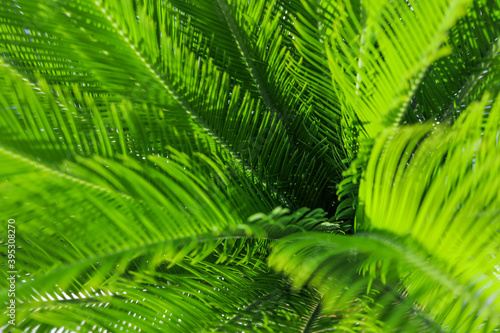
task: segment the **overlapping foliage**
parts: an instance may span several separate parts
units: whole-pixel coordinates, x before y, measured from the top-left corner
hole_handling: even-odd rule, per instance
[[[490,332],[500,329],[499,267],[500,245],[500,143],[500,83],[499,70],[500,2],[496,0],[333,1],[199,0],[7,0],[0,3],[0,177],[3,219],[16,219],[16,318],[13,326],[3,314],[0,325],[5,332],[113,332],[117,331],[214,332],[391,332]],[[10,302],[4,277],[0,302]],[[7,243],[7,228],[1,228],[0,239]],[[2,277],[8,275],[4,251]]]

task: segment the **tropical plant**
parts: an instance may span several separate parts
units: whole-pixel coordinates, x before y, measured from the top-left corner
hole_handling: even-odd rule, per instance
[[[358,332],[491,332],[500,330],[500,98],[500,0],[94,0],[3,0],[0,5],[0,178],[2,221],[0,239],[3,243],[0,330],[8,332],[325,332],[333,331]]]

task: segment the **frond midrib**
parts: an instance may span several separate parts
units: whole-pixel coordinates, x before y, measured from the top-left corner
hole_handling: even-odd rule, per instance
[[[203,119],[177,91],[169,80],[165,78],[157,72],[152,64],[147,61],[147,57],[143,57],[142,53],[137,48],[135,44],[128,38],[123,30],[121,30],[118,23],[114,21],[112,17],[104,7],[98,7],[99,2],[93,2],[96,7],[102,12],[111,26],[118,30],[118,34],[120,39],[133,50],[136,57],[146,68],[152,75],[156,81],[178,104],[195,122],[207,135],[213,141],[223,147],[224,150],[228,152],[231,157],[235,162],[243,167],[245,171],[249,172],[274,196],[279,198],[281,202],[289,207],[294,207],[289,199],[281,193],[269,182],[267,182],[263,174],[258,172],[236,151],[206,123]]]
[[[265,82],[261,77],[254,62],[252,54],[248,48],[242,35],[241,35],[238,27],[231,15],[229,6],[226,0],[215,0],[222,15],[221,15],[224,19],[229,27],[240,52],[243,57],[255,84],[259,92],[261,97],[265,104],[273,114],[277,115],[280,120],[285,124],[289,123],[278,110],[272,100],[268,91],[267,90]]]
[[[321,298],[317,300],[317,303],[310,315],[302,331],[302,333],[311,333],[313,328],[314,322],[316,321],[322,310],[322,300]]]
[[[169,243],[184,244],[188,244],[193,241],[193,237],[196,237],[196,241],[200,244],[216,240],[243,239],[254,239],[255,237],[244,235],[228,235],[216,236],[209,232],[197,235],[192,235],[175,238],[165,239],[153,242],[146,243],[142,243],[138,245],[124,248],[111,252],[91,257],[87,257],[81,260],[76,260],[68,264],[65,264],[43,275],[42,279],[50,278],[52,276],[65,276],[65,272],[74,270],[80,267],[84,267],[92,264],[96,262],[111,262],[116,258],[120,258],[128,254],[136,253],[147,248],[153,248],[160,245]],[[34,280],[30,280],[18,286],[18,293],[20,294],[23,290],[30,289],[31,285],[37,285],[38,282]],[[265,240],[274,240],[278,238],[271,236],[264,237],[260,234],[258,239]],[[233,225],[225,229],[233,231],[231,230],[239,225]],[[6,292],[2,294],[7,295],[7,289],[2,289]]]
[[[454,111],[456,113],[455,106],[459,106],[459,107],[463,104],[471,90],[479,83],[484,76],[484,71],[490,66],[494,59],[494,58],[499,56],[500,46],[500,40],[498,40],[494,43],[492,43],[491,47],[485,55],[481,61],[478,68],[468,77],[464,84],[459,91],[460,92],[450,103],[447,109],[444,113],[443,119],[449,119]]]
[[[94,183],[89,182],[81,178],[73,176],[67,173],[61,171],[51,166],[39,161],[36,162],[29,158],[12,151],[0,145],[0,154],[8,155],[15,159],[19,160],[36,168],[42,172],[47,172],[53,175],[58,178],[62,178],[70,181],[75,182],[91,189],[97,190],[109,193],[115,193],[127,200],[135,200],[134,198],[122,192],[114,191],[110,189]]]

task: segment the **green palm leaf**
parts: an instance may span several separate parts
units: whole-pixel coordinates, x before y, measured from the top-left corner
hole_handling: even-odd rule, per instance
[[[28,48],[35,52],[32,35],[52,35],[58,41],[45,46],[57,58],[79,59],[85,69],[80,84],[95,91],[97,84],[99,93],[124,96],[138,103],[145,102],[165,108],[164,115],[186,127],[194,127],[208,134],[245,163],[246,167],[255,171],[271,189],[284,195],[293,207],[304,205],[321,206],[330,210],[334,194],[332,190],[339,158],[329,158],[328,153],[333,148],[318,133],[313,121],[306,120],[309,113],[311,98],[303,88],[296,89],[293,79],[285,85],[273,81],[275,88],[271,89],[258,72],[265,70],[251,59],[264,50],[251,50],[238,41],[238,27],[227,4],[220,2],[217,8],[209,8],[183,3],[181,7],[186,13],[180,14],[175,2],[171,5],[136,4],[135,12],[133,2],[91,2],[77,3],[48,1],[35,4],[28,2],[21,12],[12,4],[4,4],[5,21],[18,29],[15,43],[11,43],[12,35],[5,32],[9,59],[21,70],[35,71],[39,69],[19,58],[19,47]],[[220,70],[210,58],[206,58],[205,46],[211,44],[219,53],[226,53],[227,49],[241,49],[242,54],[235,58],[236,63],[244,61],[247,67],[242,74],[235,74],[232,67],[225,73],[223,63]],[[213,10],[218,9],[221,17],[220,29],[232,28],[234,37],[231,44],[225,39],[201,35],[204,31],[198,24]],[[57,20],[47,20],[27,36],[21,23],[41,15],[47,17],[56,16]],[[279,72],[267,71],[268,78],[289,75],[274,53],[259,61],[273,64]],[[247,81],[250,75],[254,84],[247,90],[236,84]],[[183,16],[194,23],[179,27],[176,20],[182,20]],[[277,110],[275,105],[288,105],[289,111]],[[319,195],[311,196],[305,193],[313,188]],[[60,43],[69,44],[69,48],[61,50]],[[277,165],[276,161],[284,159],[285,163]],[[281,39],[280,35],[274,35],[275,40]],[[75,25],[82,28],[75,32]],[[49,63],[42,67],[56,66]],[[58,83],[65,83],[64,76]],[[272,102],[269,96],[277,96]],[[92,77],[87,83],[85,77]],[[195,42],[195,35],[200,41]],[[190,120],[186,113],[194,119]]]
[[[270,259],[270,264],[291,276],[296,288],[308,284],[326,289],[325,294],[340,308],[360,297],[374,297],[370,291],[373,282],[387,284],[419,309],[436,324],[447,330],[464,332],[479,331],[490,332],[498,327],[499,298],[498,260],[499,184],[492,171],[500,167],[498,136],[500,103],[488,104],[486,95],[481,103],[472,104],[451,129],[444,126],[434,127],[430,124],[404,128],[387,128],[375,141],[360,186],[360,204],[357,217],[358,233],[351,237],[317,234],[293,235],[281,240]],[[385,329],[402,325],[400,312],[396,311],[387,317],[382,310],[375,319],[385,321]],[[407,306],[402,313],[411,318],[415,310]],[[413,331],[422,331],[422,326],[415,324]],[[387,308],[390,298],[379,305]]]

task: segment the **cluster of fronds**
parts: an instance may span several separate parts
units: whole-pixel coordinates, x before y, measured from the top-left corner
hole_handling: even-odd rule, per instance
[[[95,0],[5,0],[0,2],[0,166],[2,267],[0,330],[7,332],[343,332],[492,332],[500,329],[500,98],[500,0]],[[6,278],[15,274],[15,293]],[[15,316],[6,307],[14,302]]]

